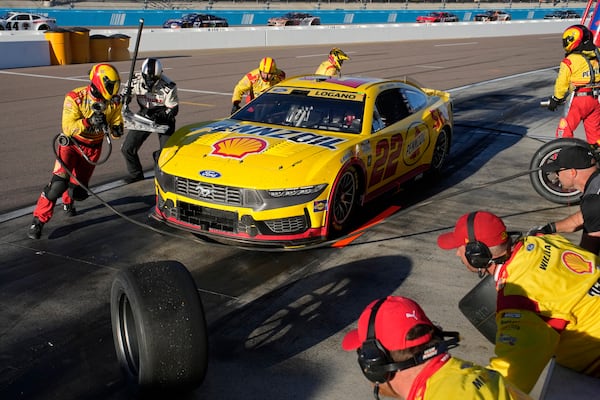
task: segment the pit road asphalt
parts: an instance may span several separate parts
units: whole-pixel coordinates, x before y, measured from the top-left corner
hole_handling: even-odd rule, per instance
[[[425,86],[452,91],[455,104],[455,138],[445,177],[435,185],[418,185],[387,199],[404,210],[391,219],[376,227],[351,246],[340,249],[318,249],[299,252],[268,253],[194,243],[186,233],[181,240],[144,229],[154,198],[150,156],[158,142],[151,136],[141,149],[148,179],[124,186],[125,166],[116,141],[108,163],[97,167],[91,186],[111,206],[138,225],[115,214],[94,197],[78,204],[79,215],[68,219],[58,210],[38,242],[26,237],[32,205],[49,178],[53,159],[51,140],[58,133],[63,94],[84,83],[89,64],[0,70],[4,91],[2,125],[0,252],[0,399],[131,399],[139,395],[120,375],[112,342],[109,307],[110,284],[118,270],[137,263],[162,260],[180,260],[191,272],[201,293],[209,328],[209,370],[204,384],[185,399],[367,399],[373,396],[357,365],[355,354],[340,350],[342,336],[355,326],[358,315],[372,299],[392,294],[408,296],[418,301],[431,318],[447,330],[461,331],[461,345],[452,354],[486,365],[493,348],[458,310],[457,303],[479,280],[465,269],[453,253],[437,249],[436,236],[450,229],[461,214],[483,208],[504,217],[509,229],[522,231],[572,213],[577,207],[563,207],[546,201],[533,191],[527,175],[474,191],[470,188],[526,171],[536,149],[553,136],[559,114],[539,108],[539,101],[549,97],[562,53],[559,35],[424,42],[411,42],[342,46],[352,59],[344,65],[344,74],[398,78],[409,74]],[[178,125],[224,117],[229,112],[231,91],[236,82],[265,55],[271,55],[289,76],[313,72],[330,49],[322,46],[307,47],[142,54],[161,57],[167,75],[178,83],[181,105]],[[116,65],[125,81],[130,63],[119,61]],[[562,385],[554,391],[567,390],[578,399],[577,388]]]

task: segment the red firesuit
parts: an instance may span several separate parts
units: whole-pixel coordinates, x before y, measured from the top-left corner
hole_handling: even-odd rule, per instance
[[[53,217],[53,211],[56,201],[57,193],[49,197],[47,192],[51,189],[53,181],[69,181],[69,186],[72,190],[62,192],[63,203],[68,204],[72,202],[73,190],[75,194],[75,199],[88,196],[86,191],[80,187],[74,179],[69,176],[65,169],[66,167],[86,188],[96,165],[92,165],[100,159],[104,134],[102,130],[93,129],[87,122],[87,118],[91,117],[94,113],[93,107],[103,109],[109,129],[121,131],[112,137],[120,136],[123,127],[122,106],[118,96],[109,101],[93,97],[89,90],[89,85],[75,89],[67,94],[64,101],[62,116],[62,126],[63,134],[71,139],[67,146],[58,145],[58,155],[64,166],[57,160],[54,165],[52,181],[46,187],[38,199],[33,215],[42,223],[48,222]],[[81,153],[86,155],[92,163],[88,162]]]
[[[600,144],[600,105],[597,90],[600,90],[600,71],[597,50],[570,53],[561,62],[554,89],[554,97],[558,99],[565,99],[570,91],[574,92],[567,115],[560,120],[556,133],[557,138],[566,137],[564,138],[574,137],[573,133],[581,121],[583,121],[587,142],[591,144]]]
[[[530,392],[546,364],[555,356],[558,364],[584,374],[600,378],[600,259],[594,254],[580,248],[556,233],[551,235],[527,236],[515,245],[510,259],[496,269],[495,277],[498,294],[496,316],[497,328],[495,351],[496,357],[491,359],[489,367],[498,371],[523,391]]]

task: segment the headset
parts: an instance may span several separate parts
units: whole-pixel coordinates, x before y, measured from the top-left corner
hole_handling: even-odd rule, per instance
[[[489,265],[493,258],[489,247],[476,239],[474,229],[474,222],[477,212],[471,212],[467,218],[467,222],[468,242],[465,247],[465,257],[470,264],[475,268],[480,269],[485,269]]]
[[[396,371],[407,369],[423,363],[439,354],[445,353],[449,349],[457,346],[459,341],[459,336],[458,332],[444,332],[440,329],[434,326],[434,336],[438,336],[444,339],[442,342],[437,343],[431,347],[415,355],[410,359],[400,362],[395,362],[392,358],[388,350],[380,343],[375,334],[375,321],[377,312],[386,299],[386,298],[379,299],[372,308],[369,320],[367,336],[361,347],[357,348],[358,358],[358,362],[365,377],[370,381],[378,385],[387,382],[393,378]],[[447,341],[445,337],[451,337]]]

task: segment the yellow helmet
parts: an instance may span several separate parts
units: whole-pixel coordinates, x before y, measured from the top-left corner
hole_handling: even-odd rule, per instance
[[[101,63],[93,66],[90,72],[90,91],[93,96],[97,98],[102,98],[109,101],[111,98],[119,93],[120,83],[120,78],[116,68],[109,64]]]
[[[259,71],[268,74],[272,74],[276,72],[277,68],[275,61],[270,57],[265,57],[260,61],[259,66]]]
[[[334,48],[330,51],[329,56],[331,62],[335,64],[338,69],[341,69],[344,60],[349,60],[350,58],[345,52],[338,48]]]
[[[563,33],[562,39],[563,45],[564,50],[568,53],[579,50],[588,50],[587,47],[589,47],[592,42],[592,33],[586,26],[578,24],[568,27]]]

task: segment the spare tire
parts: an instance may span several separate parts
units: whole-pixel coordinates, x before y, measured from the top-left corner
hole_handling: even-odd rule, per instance
[[[172,389],[183,390],[192,389],[201,385],[206,375],[208,345],[205,315],[199,294],[193,278],[184,265],[176,261],[160,261],[134,265],[119,271],[112,284],[110,302],[113,339],[119,364],[129,379],[138,384],[141,390],[154,389]]]

